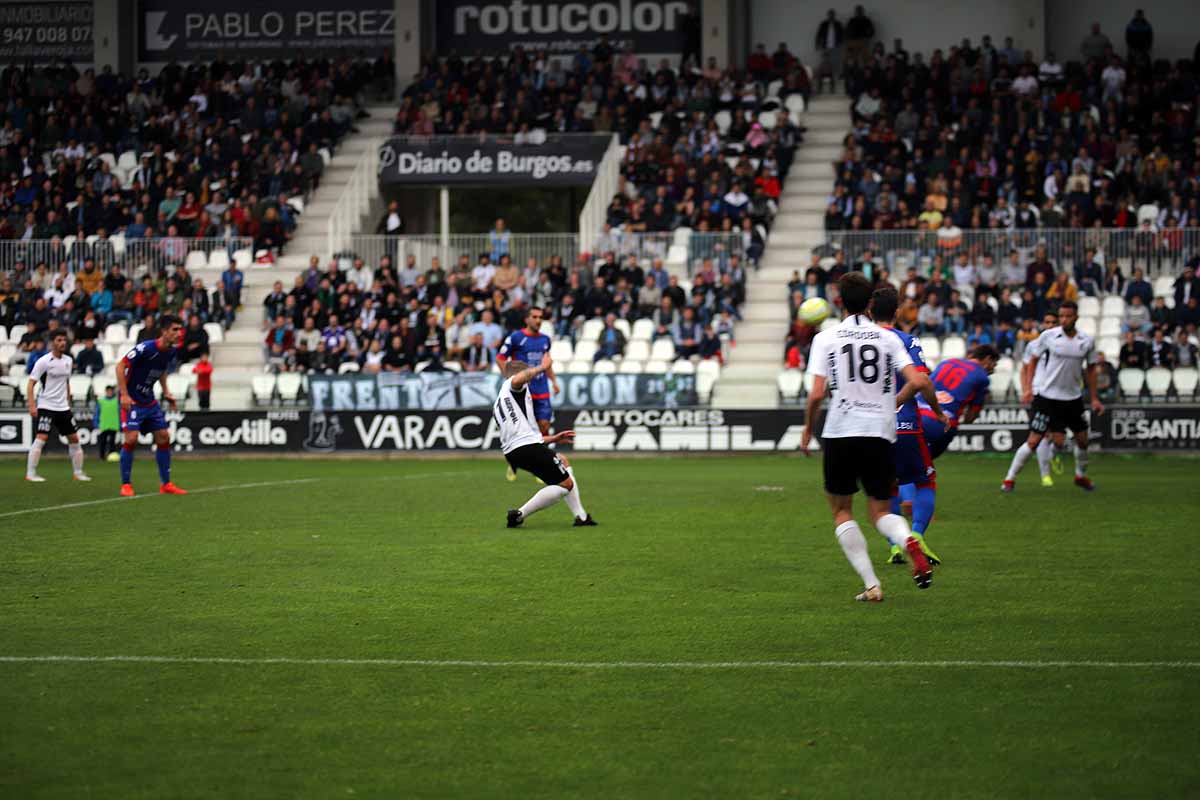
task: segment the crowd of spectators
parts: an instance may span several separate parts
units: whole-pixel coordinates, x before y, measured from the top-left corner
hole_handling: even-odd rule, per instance
[[[396,132],[417,135],[493,135],[511,138],[516,144],[537,141],[536,133],[616,133],[625,148],[620,189],[607,210],[608,225],[630,232],[665,232],[682,226],[702,231],[753,231],[757,224],[769,228],[782,186],[804,132],[782,104],[791,93],[808,97],[808,74],[784,45],[770,57],[760,45],[744,69],[719,69],[712,59],[703,69],[688,62],[675,70],[666,59],[654,67],[628,50],[617,52],[604,36],[594,47],[563,58],[517,49],[506,59],[461,58],[456,55],[429,58],[404,95],[395,123]],[[780,82],[775,95],[766,94],[774,82]]]
[[[14,349],[0,366],[0,375],[15,363],[29,366],[48,349],[50,339],[57,331],[66,330],[72,344],[85,347],[76,359],[76,372],[93,375],[107,368],[102,351],[94,345],[106,335],[109,324],[120,323],[137,332],[131,339],[108,343],[120,346],[158,337],[157,321],[166,313],[180,317],[186,326],[181,363],[196,361],[209,350],[209,335],[204,324],[216,323],[226,330],[232,325],[240,305],[244,273],[232,263],[211,290],[179,264],[168,274],[157,277],[147,275],[136,281],[126,276],[117,264],[104,273],[90,259],[78,273],[63,265],[53,273],[43,267],[29,275],[22,264],[12,273],[0,278],[0,330],[5,333],[0,342]]]
[[[347,61],[217,62],[202,64],[168,64],[153,78],[144,68],[133,78],[104,68],[100,74],[58,62],[45,67],[7,66],[0,74],[0,171],[7,179],[0,183],[0,240],[52,240],[62,245],[49,252],[5,245],[1,267],[11,269],[19,259],[36,271],[40,259],[53,271],[66,261],[74,272],[90,257],[105,271],[126,250],[141,259],[146,251],[113,246],[112,238],[119,235],[127,243],[161,236],[176,240],[183,254],[190,237],[251,237],[257,250],[279,251],[288,240],[297,213],[287,199],[304,196],[319,183],[324,166],[321,149],[333,150],[363,112],[356,98],[377,69],[372,63]],[[171,263],[174,252],[165,252],[163,263]]]
[[[436,257],[422,266],[412,254],[398,267],[385,255],[375,267],[356,257],[347,263],[334,259],[322,268],[316,256],[289,288],[279,281],[263,301],[264,348],[272,371],[336,371],[350,361],[366,372],[439,369],[445,366],[470,371],[490,369],[504,337],[526,324],[530,309],[537,306],[556,337],[583,342],[586,320],[600,320],[599,334],[588,334],[596,346],[596,359],[622,356],[628,343],[626,324],[649,319],[653,325],[652,339],[670,337],[679,357],[722,358],[722,343],[732,338],[744,294],[747,267],[739,254],[718,254],[703,260],[689,282],[667,273],[660,258],[644,263],[609,251],[594,256],[533,258],[518,266],[505,251],[494,264],[491,252],[460,255],[457,263],[446,267]]]
[[[1140,11],[1127,32],[1127,51],[1120,55],[1097,24],[1083,41],[1077,58],[1061,61],[1051,52],[1040,62],[1014,47],[1011,38],[998,48],[986,35],[977,46],[969,40],[924,59],[920,53],[909,54],[898,39],[890,53],[878,42],[868,57],[856,57],[845,70],[853,132],[847,137],[824,220],[827,231],[879,231],[917,229],[936,232],[951,250],[967,230],[1045,228],[1137,228],[1159,238],[1164,249],[1178,245],[1180,229],[1200,227],[1200,142],[1197,138],[1197,115],[1200,110],[1200,70],[1196,62],[1151,59],[1152,30]]]
[[[1025,346],[1055,320],[1061,302],[1114,297],[1124,301],[1117,331],[1125,339],[1116,365],[1132,367],[1195,367],[1200,330],[1200,253],[1192,257],[1166,287],[1159,281],[1159,292],[1139,267],[1127,277],[1115,259],[1103,264],[1091,248],[1076,264],[1054,264],[1043,246],[1037,246],[1027,262],[1014,249],[1001,264],[988,254],[976,262],[964,251],[954,260],[934,257],[927,276],[911,266],[903,275],[893,277],[883,258],[867,250],[852,263],[840,249],[831,258],[816,251],[807,270],[794,272],[788,288],[793,319],[800,304],[814,296],[837,303],[836,280],[848,271],[859,270],[878,284],[890,283],[899,289],[901,300],[896,326],[912,334],[928,337],[960,336],[968,345],[992,344],[1004,355],[1019,358]],[[803,366],[815,330],[799,321],[792,323],[785,345],[785,364],[790,367]]]
[[[139,339],[150,338],[161,313],[178,314],[188,323],[188,360],[208,348],[204,322],[231,326],[239,305],[243,276],[235,261],[212,287],[192,278],[183,264],[195,238],[248,239],[269,260],[285,246],[300,212],[288,199],[303,198],[319,183],[327,156],[361,116],[361,91],[374,82],[391,80],[387,59],[379,64],[361,61],[221,62],[189,65],[168,64],[153,78],[145,68],[132,78],[105,68],[98,74],[59,62],[43,67],[6,66],[0,77],[0,213],[0,329],[25,326],[9,345],[16,348],[0,369],[40,354],[53,331],[67,329],[76,343],[94,342],[113,321],[142,325]],[[81,372],[103,369],[102,351],[88,346],[76,363]]]

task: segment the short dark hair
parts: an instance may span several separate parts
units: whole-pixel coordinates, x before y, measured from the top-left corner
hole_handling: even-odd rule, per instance
[[[876,289],[872,295],[870,303],[871,316],[875,322],[889,324],[894,320],[899,306],[899,299],[897,290],[888,284]]]
[[[174,325],[178,325],[183,326],[183,320],[178,316],[170,314],[164,314],[159,321],[159,330],[168,328]]]
[[[1065,309],[1069,309],[1073,310],[1078,315],[1078,304],[1074,301],[1067,300],[1060,303],[1059,307],[1059,311]]]
[[[981,344],[976,346],[970,351],[969,358],[981,361],[990,358],[998,361],[1000,357],[999,351],[993,346],[989,344]]]
[[[49,338],[52,340],[59,338],[67,338],[68,335],[65,329],[61,329],[53,333],[54,334]]]
[[[865,312],[871,302],[872,286],[868,279],[860,272],[853,271],[846,274],[839,279],[838,284],[839,293],[846,311],[852,314],[861,314]]]

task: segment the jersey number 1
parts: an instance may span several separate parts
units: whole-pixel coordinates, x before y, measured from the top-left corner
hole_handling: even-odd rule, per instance
[[[872,384],[878,381],[879,375],[879,351],[874,345],[866,344],[859,347],[859,359],[858,376],[864,383]],[[847,356],[848,376],[848,381],[853,383],[856,379],[855,354],[855,346],[851,343],[847,343],[841,350]]]

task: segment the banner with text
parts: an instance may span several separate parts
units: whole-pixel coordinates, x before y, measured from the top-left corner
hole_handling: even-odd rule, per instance
[[[365,452],[482,451],[499,449],[499,429],[488,408],[470,410],[333,411],[290,409],[237,412],[166,412],[174,450],[178,452],[232,451],[247,452]],[[693,408],[594,408],[556,410],[554,428],[576,430],[575,452],[795,452],[803,432],[804,414],[801,409],[736,410]],[[1149,406],[1118,406],[1092,421],[1092,443],[1096,450],[1200,450],[1200,406],[1153,405]],[[1014,405],[985,408],[976,424],[962,426],[950,448],[950,452],[1009,453],[1024,441],[1029,423],[1028,410]],[[32,444],[35,428],[29,415],[18,409],[0,411],[0,453],[25,453]],[[90,447],[98,441],[90,412],[76,412],[81,442]],[[139,441],[149,448],[153,437],[144,434]],[[54,437],[57,450],[66,440]]]
[[[425,372],[418,373],[395,373],[328,375],[314,375],[309,378],[311,406],[315,411],[426,410],[489,408],[495,400],[502,378],[494,373]],[[697,401],[696,384],[694,375],[657,374],[566,374],[558,376],[560,392],[551,400],[557,408],[610,407],[616,406],[675,407],[694,405]]]
[[[629,47],[641,54],[678,54],[684,50],[690,3],[677,0],[602,0],[586,3],[557,0],[516,0],[502,4],[463,0],[438,0],[435,7],[436,47],[442,53],[456,51],[461,54],[483,53],[494,54],[522,47],[526,50],[546,50],[552,53],[575,53],[582,47],[592,49],[604,35],[617,52]],[[699,38],[699,22],[697,18],[692,23],[693,37]]]
[[[468,137],[395,137],[381,146],[378,174],[380,185],[482,185],[533,184],[558,187],[591,185],[610,140],[607,136],[579,135],[550,136],[544,144],[516,144],[493,139],[480,140]]]
[[[28,62],[43,63],[56,59],[80,63],[91,63],[94,59],[93,34],[93,2],[0,2],[0,63]]]
[[[339,53],[361,57],[377,57],[394,47],[394,4],[389,0],[262,0],[250,4],[233,0],[211,0],[196,7],[173,0],[141,0],[139,9],[143,33],[138,48],[139,61],[149,62],[211,60],[216,57],[244,59],[292,59],[301,54],[310,57]]]

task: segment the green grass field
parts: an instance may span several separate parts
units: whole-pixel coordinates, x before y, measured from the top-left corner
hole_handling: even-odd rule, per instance
[[[1100,492],[1087,496],[1062,479],[1054,489],[1039,488],[1033,464],[1013,497],[997,493],[1006,460],[949,456],[939,463],[940,508],[929,539],[945,560],[930,591],[919,592],[903,567],[880,567],[888,602],[876,607],[851,602],[860,585],[835,542],[819,487],[819,461],[779,457],[576,459],[584,501],[602,527],[572,530],[565,504],[533,517],[521,531],[504,529],[504,509],[522,503],[537,487],[529,477],[507,484],[501,460],[176,461],[175,478],[186,489],[214,488],[185,498],[150,496],[18,516],[11,512],[115,496],[116,465],[89,463],[95,484],[73,484],[65,460],[44,462],[45,485],[20,482],[23,461],[0,460],[0,793],[15,798],[517,797],[895,797],[926,793],[955,798],[1200,796],[1200,625],[1192,594],[1200,533],[1196,459],[1100,455],[1091,461]],[[134,482],[143,492],[156,486],[152,460],[140,452]],[[43,656],[166,657],[168,661],[45,661]],[[886,542],[868,529],[873,555],[882,562]]]

